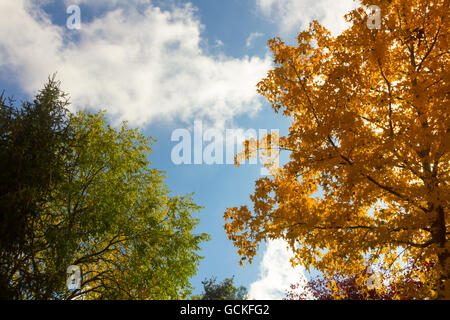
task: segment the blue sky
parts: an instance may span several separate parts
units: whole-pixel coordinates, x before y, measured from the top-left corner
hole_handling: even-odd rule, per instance
[[[74,109],[87,108],[91,110],[106,109],[112,122],[129,121],[130,125],[141,127],[146,135],[150,135],[157,140],[153,148],[152,161],[155,167],[168,173],[167,184],[175,194],[195,193],[194,197],[197,203],[206,208],[197,216],[202,220],[197,231],[209,233],[213,239],[204,245],[202,253],[205,257],[193,282],[198,294],[203,279],[216,275],[219,280],[234,275],[237,283],[247,286],[255,298],[280,298],[289,284],[303,277],[302,269],[293,270],[289,267],[288,254],[281,243],[275,242],[263,247],[254,263],[243,268],[238,265],[236,250],[227,239],[223,229],[223,214],[226,208],[249,203],[255,180],[260,177],[260,165],[247,165],[238,167],[223,164],[175,165],[171,158],[172,148],[178,143],[171,140],[171,133],[178,128],[192,129],[195,120],[201,120],[206,128],[214,128],[222,132],[229,128],[278,129],[283,136],[287,131],[289,122],[273,112],[270,106],[256,93],[256,85],[272,66],[272,58],[266,44],[268,39],[279,36],[291,43],[299,31],[305,28],[312,19],[318,19],[335,34],[341,31],[345,25],[342,15],[356,5],[352,0],[195,0],[189,1],[109,0],[3,0],[0,4],[0,86],[6,93],[23,99],[31,97],[45,83],[47,76],[57,71],[64,90],[70,94]],[[68,29],[66,23],[69,16],[65,10],[71,5],[80,5],[81,29]]]

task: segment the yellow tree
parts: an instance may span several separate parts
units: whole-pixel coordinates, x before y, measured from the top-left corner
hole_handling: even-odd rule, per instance
[[[290,160],[270,176],[258,179],[252,199],[254,209],[250,210],[245,206],[228,209],[225,214],[225,229],[242,259],[251,262],[260,243],[268,239],[284,238],[295,254],[292,263],[316,268],[330,276],[337,273],[349,275],[360,274],[370,264],[392,271],[393,280],[408,277],[421,280],[429,298],[450,298],[449,191],[450,148],[449,67],[449,42],[448,1],[404,0],[362,0],[363,6],[375,5],[379,7],[381,19],[379,28],[369,28],[361,7],[345,16],[352,25],[336,38],[317,22],[311,23],[309,30],[299,33],[296,46],[290,46],[278,38],[268,41],[274,56],[275,68],[258,84],[258,90],[271,104],[276,113],[281,113],[292,120],[288,136],[280,138],[280,149],[290,151]],[[261,144],[246,142],[246,151],[236,158],[238,162],[262,150]],[[418,272],[406,275],[401,272],[404,260],[416,263]]]

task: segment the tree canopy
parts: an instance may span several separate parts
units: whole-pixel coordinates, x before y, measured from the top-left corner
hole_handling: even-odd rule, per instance
[[[293,263],[315,268],[330,275],[340,272],[349,277],[361,273],[369,265],[377,265],[391,271],[394,277],[410,259],[421,265],[411,277],[426,284],[422,290],[428,298],[450,298],[449,187],[450,162],[449,39],[448,2],[443,0],[432,1],[412,0],[362,0],[363,5],[378,5],[382,11],[380,29],[368,29],[360,8],[346,15],[352,25],[336,38],[317,22],[311,24],[309,30],[301,32],[297,38],[297,45],[288,45],[279,38],[268,41],[274,56],[275,68],[258,84],[258,90],[272,105],[273,109],[292,120],[288,136],[280,138],[280,149],[290,151],[290,160],[270,176],[258,179],[252,197],[253,211],[246,206],[230,208],[225,214],[225,230],[237,248],[242,261],[246,260],[251,262],[261,241],[277,238],[285,239],[295,254]],[[240,159],[251,157],[261,144],[253,141]],[[427,272],[420,272],[431,260],[433,268]]]
[[[246,300],[248,296],[247,290],[244,286],[236,287],[234,283],[234,277],[226,278],[218,284],[216,276],[211,278],[202,281],[203,288],[203,292],[201,295],[194,297],[194,299],[201,300]]]
[[[1,276],[10,298],[31,299],[176,299],[188,297],[191,291],[189,280],[196,272],[201,257],[198,253],[200,243],[208,239],[207,234],[195,234],[194,229],[198,222],[192,215],[201,208],[193,202],[191,195],[173,197],[164,182],[164,173],[151,167],[150,156],[152,139],[143,136],[139,129],[129,128],[125,122],[117,129],[108,125],[103,112],[93,114],[85,111],[69,113],[66,120],[71,132],[71,139],[60,141],[61,149],[51,149],[48,153],[62,161],[60,178],[52,188],[47,188],[51,196],[40,202],[30,199],[39,209],[30,219],[30,226],[24,235],[24,243],[19,250],[9,252],[9,261],[3,259],[7,251],[1,246],[2,261]],[[23,112],[33,113],[40,111],[40,96],[51,97],[44,101],[46,117],[52,114],[61,104],[65,105],[58,83],[52,80]],[[67,269],[71,264],[81,268],[81,286],[79,290],[68,291],[66,287]],[[2,205],[2,219],[16,219],[16,202],[9,203],[5,201]],[[17,179],[27,179],[20,174],[28,174],[28,168],[23,168],[24,163],[18,163]],[[39,165],[49,169],[54,165],[46,158],[35,159]],[[23,137],[35,134],[33,127],[27,124],[23,128]],[[5,137],[7,144],[15,136],[10,134]],[[2,167],[2,174],[7,175],[8,165]],[[27,151],[17,150],[13,146],[11,151],[26,154]],[[46,136],[42,134],[33,138],[45,140]],[[42,184],[49,186],[46,179]],[[39,175],[42,168],[36,168]]]
[[[42,90],[38,93],[32,102],[23,102],[21,107],[16,107],[14,99],[5,97],[3,93],[0,97],[0,258],[0,297],[5,298],[15,296],[14,290],[10,287],[9,283],[14,264],[18,263],[17,258],[28,254],[30,236],[33,232],[34,222],[42,213],[44,204],[52,199],[53,195],[52,190],[64,179],[65,169],[64,155],[72,140],[72,131],[68,123],[67,96],[59,90],[57,82],[53,76]]]
[[[374,270],[370,266],[360,274],[356,274],[349,277],[341,274],[337,273],[330,277],[320,275],[305,281],[301,281],[290,285],[290,289],[286,291],[286,300],[343,300],[411,300],[424,299],[428,298],[422,289],[425,284],[419,279],[414,279],[410,275],[415,272],[427,272],[434,266],[431,262],[425,264],[425,270],[416,270],[419,266],[413,261],[409,261],[403,269],[403,274],[395,279],[391,278],[389,270],[382,272],[385,270]],[[368,279],[362,283],[361,279]]]

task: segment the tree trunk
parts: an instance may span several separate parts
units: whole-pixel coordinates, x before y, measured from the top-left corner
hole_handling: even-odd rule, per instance
[[[446,238],[446,232],[447,234],[444,208],[441,206],[438,207],[438,212],[437,227],[434,231],[434,235],[439,245],[438,250],[438,266],[440,270],[440,274],[438,282],[437,299],[450,299],[450,260],[449,245]]]

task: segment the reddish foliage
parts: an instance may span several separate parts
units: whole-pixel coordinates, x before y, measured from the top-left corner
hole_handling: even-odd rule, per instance
[[[423,287],[423,283],[418,280],[406,277],[402,282],[393,282],[388,284],[384,283],[382,290],[368,290],[367,286],[359,285],[357,279],[361,276],[367,275],[367,270],[362,273],[349,277],[337,275],[330,280],[324,277],[317,277],[307,282],[306,284],[302,283],[292,284],[286,294],[286,300],[335,300],[336,298],[333,294],[330,288],[333,282],[335,283],[341,295],[347,300],[395,300],[399,299],[404,300],[425,299],[420,289]],[[418,270],[416,264],[411,263],[404,270],[406,273]],[[420,270],[424,273],[434,267],[434,262],[424,262],[425,270]]]

